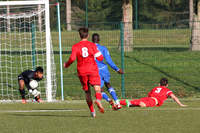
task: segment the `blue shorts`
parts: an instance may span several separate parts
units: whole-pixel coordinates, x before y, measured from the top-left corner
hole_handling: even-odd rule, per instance
[[[106,68],[102,68],[104,69],[99,69],[99,73],[101,81],[101,89],[104,85],[104,83],[109,83],[110,81],[110,74],[108,69]]]

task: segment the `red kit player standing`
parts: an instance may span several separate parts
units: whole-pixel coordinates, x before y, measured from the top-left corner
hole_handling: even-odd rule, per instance
[[[100,61],[104,60],[103,59],[103,55],[98,51],[96,46],[94,43],[90,42],[87,40],[89,36],[88,32],[88,28],[80,28],[79,31],[79,33],[81,40],[80,42],[72,46],[72,52],[70,57],[68,61],[64,63],[64,67],[66,68],[70,66],[76,59],[77,61],[77,66],[78,76],[83,87],[82,89],[85,91],[86,101],[90,110],[92,117],[96,117],[95,111],[94,109],[93,102],[91,96],[91,92],[89,84],[93,86],[96,93],[95,94],[96,99],[95,103],[99,109],[100,113],[104,113],[104,109],[101,103],[101,97],[102,99],[100,84],[100,78],[98,68],[96,63],[95,58]]]
[[[149,92],[148,97],[146,97],[138,99],[134,99],[129,101],[127,100],[121,100],[120,103],[121,105],[125,105],[129,107],[133,106],[146,107],[161,106],[165,100],[169,97],[170,97],[179,105],[183,107],[187,106],[185,105],[183,105],[179,100],[173,93],[170,89],[166,88],[168,87],[168,80],[166,78],[162,78],[160,81],[160,86],[156,87]]]

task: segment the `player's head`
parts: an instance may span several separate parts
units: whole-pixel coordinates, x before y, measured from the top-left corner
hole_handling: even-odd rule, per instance
[[[83,27],[85,28],[81,28],[77,31],[79,31],[80,38],[83,39],[87,39],[89,37],[88,32],[88,28]]]
[[[92,35],[92,39],[93,43],[99,43],[100,39],[100,38],[99,34],[95,33]]]
[[[36,71],[35,75],[37,78],[42,79],[43,77],[43,68],[39,66],[39,67],[36,68],[35,73]]]
[[[168,86],[168,79],[166,78],[162,78],[160,81],[160,86]]]

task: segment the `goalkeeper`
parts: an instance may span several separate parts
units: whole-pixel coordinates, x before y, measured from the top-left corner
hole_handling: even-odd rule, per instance
[[[31,70],[26,70],[23,72],[18,76],[19,90],[20,93],[22,98],[22,103],[25,104],[26,102],[25,95],[25,91],[24,86],[26,86],[29,92],[32,93],[32,94],[37,102],[39,103],[41,102],[40,97],[40,92],[35,88],[30,88],[32,87],[28,84],[33,80],[39,81],[43,79],[43,68],[41,67],[37,67],[35,71]]]
[[[98,65],[100,77],[101,79],[101,88],[105,85],[109,93],[112,97],[114,100],[116,105],[114,105],[112,101],[105,92],[102,92],[102,98],[104,99],[112,105],[113,109],[120,109],[121,107],[120,103],[116,94],[115,89],[111,86],[110,81],[110,75],[107,64],[114,70],[120,74],[124,74],[123,73],[122,69],[120,69],[116,66],[112,60],[108,50],[105,46],[102,46],[99,44],[100,38],[99,34],[95,33],[92,35],[92,39],[93,43],[95,43],[98,49],[102,54],[105,60],[101,61],[96,60],[97,65]]]

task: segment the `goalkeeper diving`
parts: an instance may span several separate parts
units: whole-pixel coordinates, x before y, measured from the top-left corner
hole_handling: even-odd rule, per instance
[[[37,101],[39,103],[41,102],[40,95],[40,91],[37,90],[38,84],[39,81],[43,79],[43,69],[42,67],[38,67],[34,70],[36,71],[30,70],[26,70],[24,71],[18,76],[19,90],[20,93],[22,98],[22,102],[23,104],[27,103],[26,100],[25,95],[25,91],[24,87],[25,85],[29,92],[29,93],[33,95],[36,102]]]

